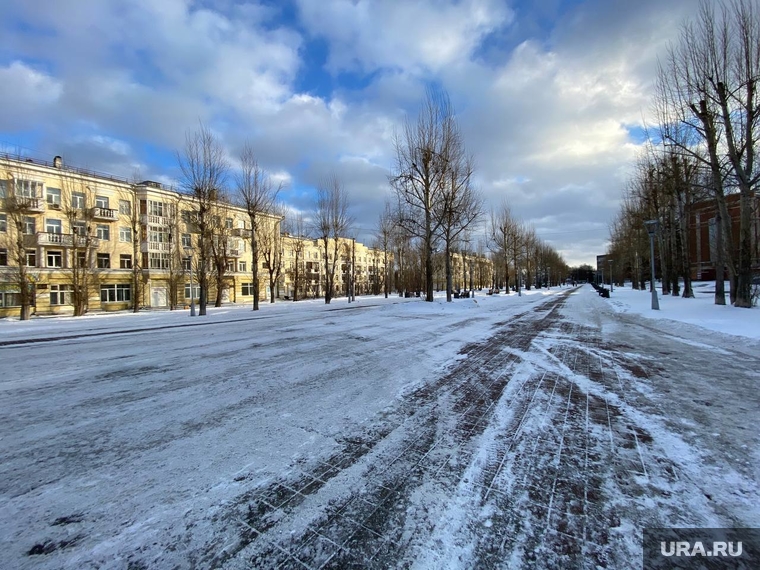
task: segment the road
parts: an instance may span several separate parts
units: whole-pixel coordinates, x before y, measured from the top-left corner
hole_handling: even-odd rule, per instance
[[[138,568],[640,568],[642,528],[657,526],[760,526],[760,457],[758,377],[760,346],[699,330],[615,313],[586,287],[488,312],[464,311],[440,319],[437,314],[413,313],[400,326],[398,313],[379,306],[352,311],[300,314],[200,327],[180,327],[4,346],[3,371],[24,370],[23,377],[2,382],[0,517],[2,567]],[[208,350],[216,334],[225,348]],[[254,325],[259,335],[242,334]]]

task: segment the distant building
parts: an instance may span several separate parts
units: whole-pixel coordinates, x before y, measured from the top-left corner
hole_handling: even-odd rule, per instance
[[[691,266],[691,277],[695,280],[715,280],[716,276],[715,265],[716,245],[715,220],[717,209],[716,200],[709,200],[691,205],[689,243]],[[756,196],[753,198],[752,219],[752,242],[753,246],[752,261],[754,273],[760,272],[760,252],[759,248],[760,228],[760,197]],[[727,207],[731,221],[733,241],[731,245],[734,255],[738,255],[739,245],[740,215],[740,194],[732,194],[726,197]],[[728,278],[727,271],[723,278]]]

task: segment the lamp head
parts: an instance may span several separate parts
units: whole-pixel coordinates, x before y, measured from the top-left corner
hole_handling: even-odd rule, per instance
[[[647,229],[649,235],[652,236],[656,234],[659,228],[659,220],[649,220],[644,222],[645,225]]]

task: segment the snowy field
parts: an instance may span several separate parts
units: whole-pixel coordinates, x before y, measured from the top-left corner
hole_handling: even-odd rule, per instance
[[[760,339],[760,308],[745,309],[733,307],[729,304],[720,306],[714,304],[715,282],[695,282],[693,286],[695,297],[691,299],[684,299],[670,295],[662,296],[661,287],[657,289],[660,311],[652,311],[651,306],[651,291],[632,290],[630,283],[621,288],[615,286],[610,301],[611,306],[624,313],[632,313],[652,319],[663,319],[692,324],[713,331],[754,339]],[[729,283],[725,282],[725,289],[727,304],[729,296]]]
[[[760,349],[756,310],[712,310],[709,302],[662,298],[658,319],[643,318],[649,294],[616,288],[611,299],[602,299],[588,286],[431,303],[413,299],[364,297],[349,305],[345,299],[266,305],[256,314],[248,306],[209,308],[209,316],[191,319],[186,311],[0,321],[0,568],[160,568],[640,568],[642,528],[654,526],[760,526],[760,400],[757,389]],[[722,334],[742,318],[741,337]]]

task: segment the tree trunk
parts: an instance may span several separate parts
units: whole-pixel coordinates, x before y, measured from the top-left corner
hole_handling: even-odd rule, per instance
[[[451,255],[448,241],[447,239],[445,247],[445,263],[446,285],[446,298],[447,302],[452,302],[452,276],[451,259]]]

